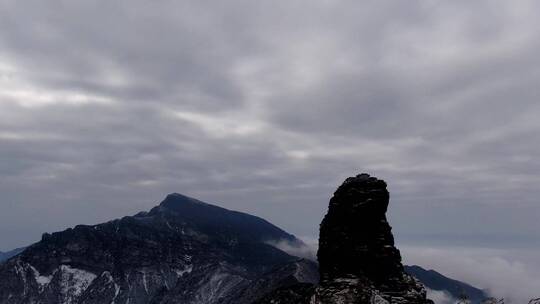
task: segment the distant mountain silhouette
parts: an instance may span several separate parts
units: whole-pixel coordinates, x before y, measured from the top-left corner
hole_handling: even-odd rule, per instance
[[[405,271],[419,280],[429,289],[446,292],[456,299],[463,294],[467,295],[472,302],[473,303],[479,303],[489,296],[482,290],[474,287],[466,283],[457,280],[451,279],[433,270],[428,270],[416,265],[405,266]]]
[[[20,253],[25,249],[25,247],[21,247],[7,252],[1,252],[0,250],[0,263],[1,263],[10,258],[15,256]]]

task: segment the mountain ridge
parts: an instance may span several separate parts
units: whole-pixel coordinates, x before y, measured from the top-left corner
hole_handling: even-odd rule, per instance
[[[443,276],[435,271],[428,271],[418,266],[401,266],[399,251],[388,251],[389,246],[393,246],[393,239],[383,217],[370,220],[367,227],[376,232],[384,250],[381,257],[372,256],[380,245],[369,251],[365,259],[384,259],[377,262],[388,269],[388,274],[371,273],[381,277],[374,284],[365,279],[357,280],[354,268],[365,269],[363,265],[347,268],[352,264],[346,261],[347,257],[339,258],[340,267],[336,268],[330,254],[325,260],[323,288],[318,287],[319,267],[315,262],[299,258],[276,247],[270,241],[285,241],[293,246],[304,246],[302,241],[264,219],[245,213],[216,206],[179,193],[172,193],[150,210],[95,225],[80,225],[50,234],[45,232],[40,241],[25,248],[13,250],[12,258],[0,265],[0,303],[19,304],[37,301],[44,304],[61,303],[208,303],[251,304],[258,301],[286,298],[287,302],[274,303],[302,303],[312,300],[313,294],[317,293],[318,301],[327,296],[333,301],[333,291],[328,295],[324,288],[332,290],[346,290],[350,293],[364,284],[380,302],[399,299],[400,303],[419,303],[422,299],[422,288],[404,274],[403,269],[433,290],[446,290],[455,297],[455,286],[472,286]],[[368,212],[386,213],[385,182],[360,175],[352,180],[347,180],[336,192],[330,206],[325,231],[342,231],[346,239],[351,238],[348,225],[340,228],[327,225],[347,225],[348,219],[340,216],[352,214],[349,208],[367,208]],[[335,243],[336,249],[348,251],[349,244],[339,241],[339,237],[323,234],[323,244]],[[438,275],[439,285],[433,284],[425,274]],[[387,277],[391,278],[393,284],[379,291],[374,287],[387,285]],[[411,299],[405,300],[399,292],[407,292]],[[361,245],[362,240],[370,235],[364,235],[356,245]],[[358,188],[357,183],[370,185]],[[474,294],[467,293],[471,299],[476,299]],[[447,288],[441,289],[441,279]]]
[[[0,265],[0,303],[112,303],[250,303],[262,295],[280,286],[305,281],[316,283],[318,276],[315,263],[292,256],[268,244],[268,240],[285,240],[301,244],[299,239],[266,221],[258,217],[208,204],[181,194],[169,194],[160,204],[148,211],[95,225],[79,225],[59,232],[43,234],[41,241],[30,246],[17,256]]]
[[[482,290],[464,282],[450,278],[432,269],[429,270],[417,265],[405,265],[404,267],[406,272],[413,276],[423,283],[426,288],[437,291],[442,291],[446,292],[455,299],[457,299],[465,294],[472,303],[479,303],[489,297],[486,291]]]

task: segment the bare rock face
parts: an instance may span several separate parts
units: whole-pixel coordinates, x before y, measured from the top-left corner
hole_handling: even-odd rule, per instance
[[[426,297],[425,290],[421,284],[405,273],[401,260],[400,252],[394,245],[394,239],[386,215],[389,202],[389,193],[385,182],[367,174],[361,174],[354,177],[347,178],[343,184],[337,189],[330,201],[328,212],[321,223],[318,256],[320,270],[321,282],[314,295],[314,303],[335,303],[431,303]]]
[[[348,178],[336,191],[330,201],[328,212],[321,223],[318,256],[322,281],[350,276],[367,277],[376,285],[387,283],[391,279],[403,273],[403,268],[399,251],[394,246],[394,241],[390,226],[387,221],[386,214],[389,201],[389,196],[386,183],[366,174],[362,174],[355,177]]]
[[[367,174],[361,174],[348,179],[337,189],[330,201],[328,212],[321,223],[318,254],[320,278],[320,285],[311,289],[307,288],[292,290],[297,298],[309,298],[309,301],[302,302],[289,300],[293,297],[283,297],[287,292],[281,289],[275,296],[271,294],[257,303],[288,304],[349,304],[433,304],[431,300],[426,300],[426,292],[423,285],[404,272],[399,250],[394,246],[394,240],[386,215],[389,202],[389,193],[385,182]]]

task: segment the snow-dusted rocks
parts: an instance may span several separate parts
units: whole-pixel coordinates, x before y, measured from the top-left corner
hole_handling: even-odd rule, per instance
[[[0,265],[0,304],[38,303],[43,304],[100,304],[104,303],[125,304],[167,303],[202,304],[249,304],[275,288],[300,282],[317,282],[318,276],[316,264],[290,255],[268,244],[269,241],[285,240],[294,243],[300,240],[262,219],[250,215],[213,206],[179,194],[171,194],[158,206],[149,211],[98,225],[88,226],[82,225],[56,233],[44,235],[41,241],[29,247],[22,253]]]

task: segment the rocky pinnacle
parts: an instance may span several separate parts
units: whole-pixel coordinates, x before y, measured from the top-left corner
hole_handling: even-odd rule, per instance
[[[426,299],[424,287],[404,272],[399,250],[394,246],[394,239],[386,215],[389,202],[389,193],[385,182],[367,174],[361,174],[354,177],[347,178],[344,182],[335,192],[330,201],[328,212],[321,223],[320,230],[318,258],[320,269],[321,282],[315,294],[315,303],[400,303],[431,303]]]
[[[403,272],[399,250],[394,247],[394,240],[391,232],[391,228],[386,219],[386,213],[389,201],[389,193],[385,182],[365,174],[361,174],[355,177],[350,177],[339,187],[330,201],[328,212],[321,224],[318,257],[322,280],[333,279],[349,275],[366,276],[378,285]]]

